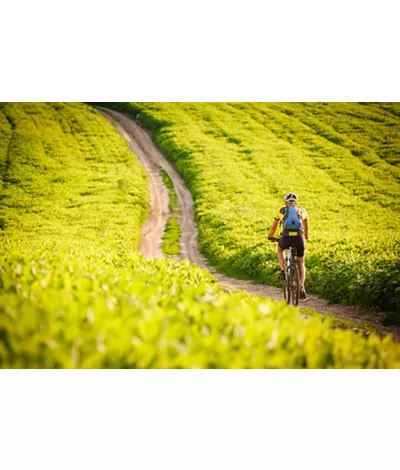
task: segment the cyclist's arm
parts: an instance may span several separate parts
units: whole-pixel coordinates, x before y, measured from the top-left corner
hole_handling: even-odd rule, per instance
[[[268,235],[268,238],[273,238],[278,227],[279,221],[280,220],[275,218],[274,220],[271,228]]]
[[[307,219],[303,221],[304,235],[307,240],[309,237],[309,224],[308,217]]]

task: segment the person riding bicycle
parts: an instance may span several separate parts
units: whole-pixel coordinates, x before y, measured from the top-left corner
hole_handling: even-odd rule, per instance
[[[285,280],[285,270],[284,251],[291,246],[297,247],[297,257],[299,261],[300,281],[300,298],[304,300],[306,297],[306,292],[304,286],[306,271],[304,260],[306,240],[308,239],[309,233],[308,212],[303,208],[297,206],[298,198],[296,194],[292,193],[287,193],[284,197],[285,206],[280,209],[274,220],[268,236],[269,240],[274,241],[274,236],[278,226],[283,226],[283,230],[278,244],[277,255],[281,271],[280,276],[280,280]],[[289,222],[289,213],[291,218],[297,219]],[[290,222],[294,226],[290,229]],[[290,211],[290,207],[295,208]],[[288,225],[289,223],[289,228],[284,227]]]

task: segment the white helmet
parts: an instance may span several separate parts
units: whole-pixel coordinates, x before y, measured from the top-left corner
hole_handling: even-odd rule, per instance
[[[297,195],[293,193],[287,193],[284,197],[284,202],[290,204],[297,203],[298,199]]]

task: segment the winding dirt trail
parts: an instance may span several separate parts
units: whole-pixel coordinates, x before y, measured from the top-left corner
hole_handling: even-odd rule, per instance
[[[142,230],[140,252],[149,258],[162,258],[163,254],[160,247],[162,238],[169,213],[168,202],[169,202],[168,191],[162,181],[159,162],[157,160],[148,157],[149,153],[147,148],[140,143],[148,136],[143,134],[144,131],[131,120],[126,121],[133,125],[126,127],[125,117],[120,117],[118,113],[108,110],[99,109],[99,112],[110,121],[116,128],[120,134],[129,144],[132,151],[137,157],[146,171],[149,177],[150,203],[150,214]],[[140,136],[132,134],[132,128],[140,132]]]
[[[129,144],[132,151],[139,159],[149,176],[149,188],[151,196],[151,212],[142,232],[141,253],[150,258],[159,258],[163,256],[160,247],[162,237],[169,212],[168,207],[168,191],[162,181],[160,169],[164,169],[169,175],[173,182],[178,199],[179,215],[179,220],[181,227],[181,238],[180,243],[181,251],[180,260],[187,259],[201,267],[208,269],[218,280],[221,286],[229,290],[235,290],[244,291],[248,294],[269,297],[279,301],[283,300],[282,290],[275,287],[267,286],[249,281],[236,279],[225,276],[209,265],[198,249],[193,198],[179,174],[154,143],[147,132],[142,128],[129,116],[109,109],[99,108],[100,112],[114,125],[121,135]],[[392,334],[400,342],[400,326],[383,326],[380,322],[385,316],[384,312],[379,313],[365,311],[357,307],[351,307],[329,304],[327,300],[314,296],[309,296],[305,301],[301,301],[300,307],[306,307],[314,309],[319,312],[337,317],[342,319],[368,323],[374,327],[382,335]]]

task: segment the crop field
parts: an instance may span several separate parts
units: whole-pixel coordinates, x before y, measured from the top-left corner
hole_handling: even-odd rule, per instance
[[[143,169],[113,127],[102,119],[97,112],[86,106],[77,104],[24,103],[0,105],[0,122],[1,200],[0,217],[2,229],[1,240],[30,241],[38,246],[49,243],[54,244],[79,246],[92,243],[107,243],[125,250],[136,250],[139,244],[140,230],[149,210],[147,179]]]
[[[90,368],[106,367],[131,368],[303,368],[371,368],[400,367],[400,346],[388,336],[383,340],[372,334],[367,340],[349,330],[329,330],[329,322],[314,318],[304,321],[296,310],[270,300],[238,294],[227,294],[218,290],[209,274],[186,262],[179,263],[173,260],[147,260],[136,254],[128,260],[110,257],[102,252],[95,257],[77,257],[46,254],[39,257],[31,255],[8,255],[1,260],[3,272],[0,326],[0,363],[2,367],[59,368],[77,367]]]
[[[276,247],[265,240],[274,216],[282,204],[282,196],[291,190],[299,195],[299,204],[308,210],[310,217],[310,240],[307,247],[307,289],[332,301],[345,304],[357,304],[394,313],[400,318],[400,108],[396,103],[108,103],[120,110],[140,114],[141,123],[151,131],[154,139],[184,178],[194,197],[201,250],[212,262],[226,273],[277,285],[278,266],[275,257]]]
[[[11,368],[260,368],[400,368],[400,346],[389,336],[382,340],[373,333],[366,338],[350,330],[331,329],[332,320],[314,317],[304,320],[297,309],[260,297],[222,291],[211,274],[186,261],[165,260],[148,260],[138,253],[140,230],[150,208],[146,175],[126,144],[110,124],[92,108],[79,104],[8,103],[0,105],[1,218],[0,237],[0,367]],[[247,220],[243,229],[243,236],[249,228]],[[207,233],[205,223],[202,229],[203,238]],[[204,188],[214,185],[204,182]]]

